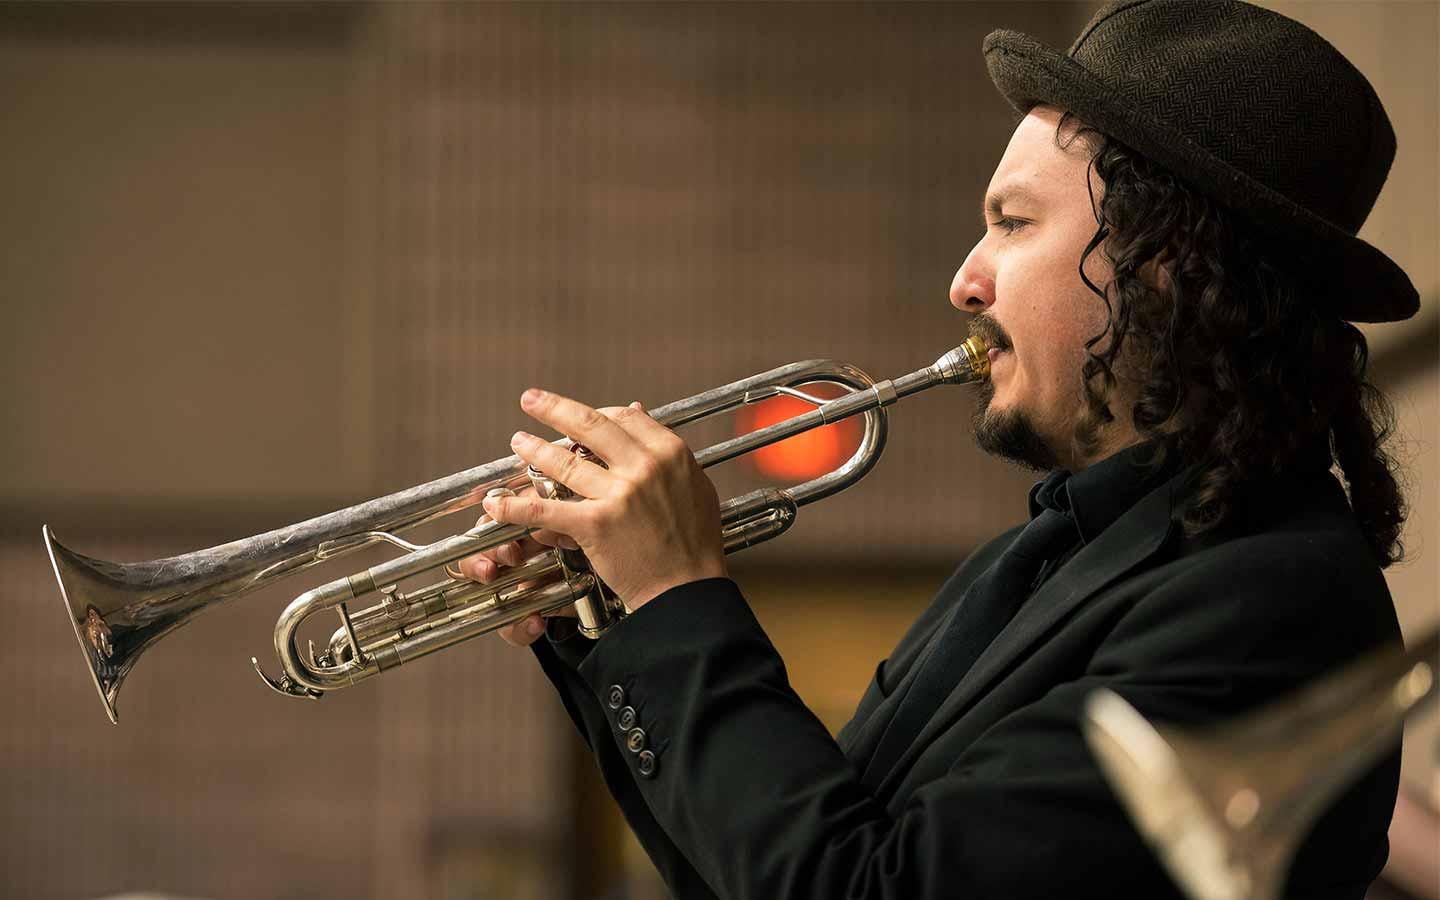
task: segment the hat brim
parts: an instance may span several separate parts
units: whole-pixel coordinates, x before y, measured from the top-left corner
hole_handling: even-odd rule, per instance
[[[1276,251],[1290,256],[1308,281],[1332,298],[1336,313],[1346,321],[1367,322],[1397,321],[1413,316],[1419,307],[1418,292],[1405,272],[1381,251],[1309,211],[1218,158],[1189,139],[1126,104],[1118,92],[1074,60],[1022,33],[999,29],[988,36],[982,46],[988,71],[999,92],[1022,114],[1038,104],[1052,105],[1076,114],[1082,121],[1160,164],[1235,211],[1251,219],[1281,244]]]

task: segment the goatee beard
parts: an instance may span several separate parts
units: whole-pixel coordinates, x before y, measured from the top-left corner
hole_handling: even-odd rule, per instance
[[[977,385],[975,410],[971,418],[976,442],[981,450],[1037,472],[1047,472],[1058,467],[1059,463],[1054,453],[1045,443],[1027,416],[1018,410],[992,411],[990,407],[995,393],[993,383],[987,380]]]

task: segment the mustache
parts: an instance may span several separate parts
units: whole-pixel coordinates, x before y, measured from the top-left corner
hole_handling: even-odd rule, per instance
[[[986,345],[1003,351],[1012,349],[1012,345],[1007,333],[989,312],[981,312],[973,317],[969,326],[969,335],[983,341]]]

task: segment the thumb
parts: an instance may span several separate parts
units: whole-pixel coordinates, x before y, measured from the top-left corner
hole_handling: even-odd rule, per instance
[[[535,642],[545,630],[544,619],[539,614],[529,616],[524,620],[502,628],[498,632],[503,641],[515,647],[525,647]]]

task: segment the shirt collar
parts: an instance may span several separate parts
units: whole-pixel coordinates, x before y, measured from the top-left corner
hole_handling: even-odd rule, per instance
[[[1072,476],[1058,469],[1032,487],[1029,497],[1029,505],[1032,518],[1039,514],[1045,506],[1039,501],[1042,489],[1049,493],[1052,505],[1064,512],[1068,512],[1076,524],[1082,543],[1089,543],[1153,488],[1176,473],[1180,466],[1179,454],[1172,451],[1159,469],[1149,464],[1154,450],[1154,444],[1140,443],[1124,449]]]

